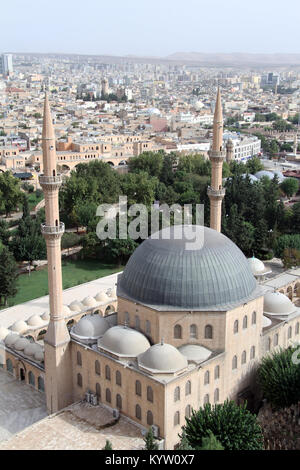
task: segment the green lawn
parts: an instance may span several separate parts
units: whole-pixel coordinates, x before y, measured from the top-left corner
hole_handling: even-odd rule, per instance
[[[65,289],[106,276],[121,271],[124,267],[101,263],[96,260],[83,260],[71,261],[67,261],[62,261],[63,283],[63,288]],[[18,279],[18,292],[16,296],[8,301],[8,306],[16,305],[48,294],[48,280],[47,267],[41,270],[33,272],[29,275],[25,274],[20,275]]]
[[[31,193],[29,193],[27,197],[30,211],[34,210],[35,206],[44,198],[43,192],[39,197],[37,197],[35,192]]]

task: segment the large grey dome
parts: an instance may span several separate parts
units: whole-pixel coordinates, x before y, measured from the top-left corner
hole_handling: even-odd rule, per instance
[[[140,245],[132,255],[118,281],[118,295],[162,310],[225,310],[258,296],[257,284],[247,260],[239,248],[229,239],[216,231],[206,227],[186,225],[178,225],[154,234]],[[197,243],[191,243],[191,238],[196,233]],[[167,230],[171,236],[166,239]]]

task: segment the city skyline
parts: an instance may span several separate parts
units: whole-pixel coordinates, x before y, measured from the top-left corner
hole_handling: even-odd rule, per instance
[[[82,4],[77,0],[60,3],[54,0],[46,16],[36,0],[29,0],[26,4],[16,0],[2,6],[3,21],[0,36],[3,52],[38,53],[66,53],[121,56],[132,55],[147,57],[166,57],[178,52],[225,53],[298,53],[299,34],[297,21],[300,11],[300,5],[293,0],[286,0],[285,11],[290,12],[288,34],[284,35],[282,27],[286,28],[286,18],[282,13],[282,4],[279,0],[262,2],[255,0],[249,4],[241,4],[236,0],[230,0],[224,4],[219,0],[213,0],[208,4],[200,0],[189,0],[183,5],[177,0],[161,2],[155,0],[149,4],[135,0],[128,0],[126,4],[118,1],[111,4],[99,4],[93,0],[87,0],[82,11]]]

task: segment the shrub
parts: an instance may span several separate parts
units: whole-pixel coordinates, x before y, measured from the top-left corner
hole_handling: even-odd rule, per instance
[[[263,441],[262,432],[255,415],[251,414],[246,408],[246,404],[242,406],[237,405],[235,402],[226,400],[223,404],[210,405],[212,404],[206,404],[197,411],[193,409],[191,418],[186,418],[186,423],[183,429],[190,445],[197,450],[201,450],[203,443],[203,438],[209,438],[211,432],[226,450],[259,450],[263,449]]]
[[[281,408],[289,406],[296,403],[300,400],[300,365],[293,362],[292,357],[295,351],[297,351],[298,347],[291,347],[285,350],[281,349],[268,356],[264,357],[258,369],[258,380],[265,398],[276,408]]]

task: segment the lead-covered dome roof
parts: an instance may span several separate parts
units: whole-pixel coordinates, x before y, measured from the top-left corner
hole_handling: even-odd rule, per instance
[[[247,259],[238,247],[229,239],[221,233],[206,227],[186,225],[177,225],[163,230],[153,235],[142,243],[132,255],[118,281],[118,295],[154,308],[164,310],[213,310],[226,309],[261,295]],[[197,242],[191,241],[191,237],[196,237]],[[166,239],[169,230],[170,237]]]

